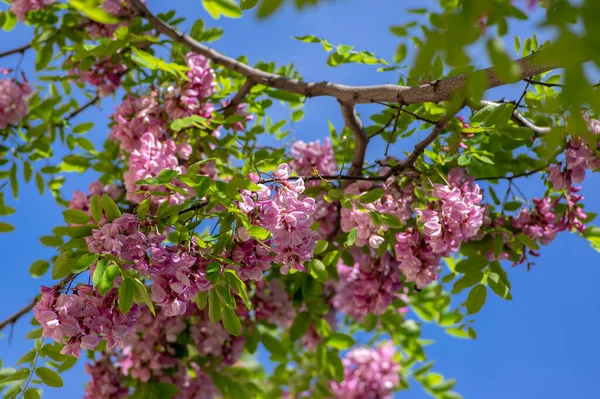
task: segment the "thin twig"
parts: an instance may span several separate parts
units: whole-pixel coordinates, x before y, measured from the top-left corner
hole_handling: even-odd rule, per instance
[[[401,106],[397,106],[380,102],[374,101],[372,102],[375,103],[389,107],[405,113],[412,116],[416,119],[433,125],[437,125],[437,121],[431,120],[427,118],[421,116],[403,108],[404,103],[403,105],[401,102]]]
[[[401,108],[397,111],[396,115],[393,129],[389,140],[387,142],[384,157],[387,157],[390,146],[394,138],[395,132],[396,134],[400,114]]]
[[[28,44],[3,52],[0,53],[0,58],[1,58],[15,54],[21,53],[22,54],[30,48],[32,47],[32,43],[28,43]]]
[[[79,108],[75,110],[69,114],[65,117],[65,120],[68,121],[72,119],[84,111],[88,108],[95,104],[100,100],[100,96],[96,95],[95,97],[89,100],[89,101]]]

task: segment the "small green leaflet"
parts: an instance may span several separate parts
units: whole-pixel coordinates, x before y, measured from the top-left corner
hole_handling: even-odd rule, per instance
[[[48,368],[44,367],[38,367],[35,371],[36,376],[37,376],[41,379],[43,383],[51,387],[59,388],[63,386],[63,382],[61,377],[54,371]]]
[[[130,278],[125,278],[119,287],[119,295],[118,302],[119,308],[123,314],[128,313],[133,303],[134,289],[134,281]]]

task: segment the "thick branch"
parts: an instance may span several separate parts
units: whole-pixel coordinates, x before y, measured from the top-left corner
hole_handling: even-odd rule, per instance
[[[255,83],[311,97],[322,96],[334,97],[344,104],[351,105],[363,103],[382,102],[402,103],[406,105],[427,102],[439,102],[449,99],[452,94],[463,88],[466,83],[467,76],[463,75],[447,78],[434,82],[412,87],[389,84],[374,86],[349,86],[328,82],[307,82],[289,78],[259,70],[222,54],[211,48],[199,43],[189,36],[179,32],[169,25],[158,18],[139,0],[131,0],[133,7],[157,29],[157,31],[186,46],[191,50],[208,58],[214,63],[239,73]],[[536,64],[533,58],[538,56],[539,52],[512,62],[520,68],[519,80],[537,75],[561,67],[557,64]],[[482,70],[487,78],[487,89],[507,84],[494,73],[492,68]]]
[[[364,129],[363,125],[356,113],[354,106],[340,103],[341,110],[345,124],[352,132],[354,136],[355,146],[351,166],[349,169],[349,174],[352,175],[361,173],[364,162],[368,140],[368,136]]]
[[[244,83],[236,94],[228,104],[223,108],[223,113],[226,117],[234,114],[237,108],[255,85],[252,81],[248,79]]]

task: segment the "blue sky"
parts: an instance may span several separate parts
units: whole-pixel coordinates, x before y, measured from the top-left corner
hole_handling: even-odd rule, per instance
[[[581,399],[598,397],[596,383],[600,347],[596,331],[599,327],[600,293],[595,284],[600,277],[598,254],[580,237],[563,232],[550,247],[544,247],[535,267],[529,272],[522,266],[509,270],[514,300],[508,303],[491,294],[474,323],[479,337],[477,341],[453,339],[434,326],[424,325],[424,336],[436,340],[427,350],[429,357],[436,360],[435,371],[458,379],[457,390],[467,398],[562,398],[576,395]],[[312,34],[325,38],[335,44],[352,44],[357,49],[369,50],[382,57],[391,59],[399,41],[388,32],[388,26],[407,22],[406,8],[433,5],[433,0],[337,0],[300,12],[287,8],[268,21],[258,22],[250,14],[239,20],[222,20],[217,23],[225,29],[225,35],[213,46],[231,56],[247,55],[252,64],[260,60],[275,61],[279,64],[293,62],[306,80],[328,80],[348,84],[374,84],[395,82],[395,75],[375,72],[375,67],[357,65],[330,68],[325,65],[326,55],[320,46],[297,42],[289,37]],[[37,259],[49,259],[54,249],[40,246],[38,239],[62,222],[60,210],[49,194],[39,195],[34,185],[22,182],[19,202],[7,199],[8,204],[17,208],[17,213],[10,220],[18,230],[1,238],[0,249],[4,256],[2,267],[4,277],[0,281],[0,320],[27,303],[38,290],[40,283],[50,284],[49,279],[34,280],[28,274],[29,265]],[[317,98],[306,101],[304,120],[294,125],[294,137],[308,141],[328,135],[327,120],[331,120],[340,131],[342,123],[337,102],[333,99]],[[6,367],[12,364],[33,345],[23,338],[29,326],[24,318],[15,326],[12,341],[0,338],[0,355]],[[94,121],[97,125],[88,135],[96,143],[101,143],[108,135],[108,117],[117,105],[112,99],[105,99],[100,110],[90,110],[72,122]],[[198,17],[204,18],[207,26],[216,25],[204,11],[199,0],[179,0],[175,2],[148,0],[153,11],[166,11],[169,5],[176,5],[178,14],[189,16],[188,24]],[[87,376],[82,372],[82,358],[77,367],[65,375],[65,387],[61,390],[46,388],[45,398],[80,398]],[[600,178],[588,175],[583,188],[587,210],[599,213]],[[31,32],[21,25],[11,33],[1,32],[0,51],[23,44],[29,40]],[[95,177],[91,174],[69,176],[64,193],[85,189]],[[529,197],[542,194],[542,187],[534,177],[518,183]],[[508,39],[511,44],[514,33],[525,37],[536,28],[532,23],[512,24]],[[516,87],[497,89],[489,93],[489,98],[517,97],[522,85]],[[428,398],[417,384],[410,391],[401,393],[399,397]],[[372,162],[382,153],[382,143],[372,145],[366,156]],[[33,54],[27,54],[22,67],[33,80]],[[0,67],[15,67],[18,56],[0,59]],[[406,142],[392,148],[397,156],[410,145]],[[365,115],[374,110],[376,106],[362,106],[357,110]],[[475,62],[484,67],[487,61],[483,55]]]

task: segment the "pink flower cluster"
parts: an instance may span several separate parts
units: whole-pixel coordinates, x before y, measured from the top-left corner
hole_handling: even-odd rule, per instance
[[[410,227],[404,232],[396,234],[396,243],[395,248],[396,258],[400,262],[400,268],[405,276],[407,282],[415,282],[419,288],[425,287],[439,278],[441,255],[433,251],[431,247],[425,240],[418,231]]]
[[[184,315],[187,310],[187,304],[191,302],[196,294],[201,291],[207,291],[212,286],[206,277],[206,269],[208,262],[199,256],[192,256],[188,251],[187,246],[171,246],[164,248],[154,247],[150,249],[151,255],[151,262],[150,273],[153,284],[151,297],[154,303],[163,308],[165,315],[170,316]]]
[[[399,264],[386,252],[380,257],[374,258],[355,248],[352,252],[355,264],[350,267],[345,265],[341,259],[338,263],[337,268],[339,281],[333,301],[333,307],[356,320],[361,320],[370,313],[381,314],[389,307],[402,285]]]
[[[103,0],[102,7],[105,11],[117,17],[121,20],[126,20],[131,18],[134,13],[129,1],[130,0]],[[104,24],[93,21],[90,21],[87,25],[88,31],[92,39],[98,39],[104,37],[112,37],[114,33],[121,24]],[[147,1],[143,0],[144,4]]]
[[[261,225],[270,230],[272,237],[271,244],[276,253],[274,261],[282,264],[280,271],[284,274],[288,274],[290,267],[299,271],[306,271],[302,263],[312,259],[312,255],[316,244],[311,227],[316,207],[315,200],[310,197],[301,198],[300,195],[305,189],[303,180],[288,181],[290,170],[288,164],[281,164],[273,174],[278,181],[278,185],[275,189],[275,198],[270,201],[265,210],[260,216]]]
[[[66,344],[60,353],[80,357],[81,349],[94,349],[102,339],[107,339],[107,348],[112,348],[122,341],[132,330],[140,314],[140,308],[135,304],[125,316],[120,312],[117,302],[117,292],[113,289],[104,296],[100,296],[96,290],[90,285],[78,285],[70,295],[61,293],[55,288],[41,287],[42,296],[34,308],[34,316],[43,328],[43,336],[47,338],[51,337],[57,342]]]
[[[245,241],[239,240],[235,241],[236,245],[231,254],[231,260],[240,266],[228,265],[228,268],[236,270],[238,277],[243,281],[251,280],[258,281],[263,279],[263,272],[269,269],[274,258],[269,247],[270,242],[268,241],[263,245],[251,238]]]
[[[293,144],[291,151],[293,158],[290,162],[290,167],[300,176],[310,176],[314,167],[320,175],[332,175],[336,173],[337,166],[332,146],[329,138],[326,138],[325,142],[322,146],[319,141],[310,142],[298,141]],[[339,202],[328,203],[320,193],[315,198],[317,210],[313,216],[314,221],[319,223],[319,227],[315,234],[317,239],[325,239],[337,230],[337,226]],[[306,183],[307,186],[316,186],[320,184],[320,180],[311,180]]]
[[[127,199],[137,204],[147,197],[147,194],[141,194],[135,193],[139,190],[144,190],[149,192],[160,187],[147,185],[139,186],[135,182],[151,178],[156,178],[162,170],[167,169],[175,170],[181,173],[186,173],[186,168],[179,165],[179,161],[176,154],[184,158],[190,155],[192,150],[190,144],[183,144],[178,147],[172,140],[168,139],[164,141],[160,141],[151,133],[147,132],[142,135],[139,148],[133,150],[129,158],[129,168],[124,175],[124,181],[127,194]],[[183,202],[190,197],[178,192],[173,192],[169,189],[165,187],[163,191],[158,190],[158,192],[166,192],[169,196],[150,196],[153,203],[159,204],[167,200],[172,204],[178,204]],[[174,185],[178,186],[193,194],[193,189],[175,179]]]
[[[27,13],[30,11],[43,9],[47,5],[54,3],[55,0],[13,0],[12,3],[11,10],[18,18],[21,22],[25,21]]]
[[[245,342],[245,338],[241,336],[237,337],[227,332],[221,323],[212,323],[208,316],[207,310],[198,313],[197,309],[193,309],[198,315],[190,327],[190,336],[195,344],[200,356],[218,360],[219,364],[228,365],[233,365],[239,360],[243,352]]]
[[[263,281],[256,282],[256,293],[253,299],[253,306],[256,316],[256,320],[265,320],[270,323],[274,324],[283,329],[289,328],[296,315],[296,311],[285,287],[281,280],[269,280],[268,284]]]
[[[446,256],[451,252],[457,252],[462,243],[475,236],[482,226],[484,209],[480,204],[482,197],[479,186],[475,184],[473,179],[467,177],[463,169],[455,168],[449,172],[448,179],[449,185],[434,184],[433,196],[439,201],[429,204],[427,208],[416,210],[423,225],[423,235],[434,252]]]
[[[146,133],[150,133],[157,140],[163,139],[163,131],[165,127],[165,122],[161,116],[161,108],[158,103],[156,93],[152,93],[146,96],[136,97],[129,94],[119,106],[113,116],[114,124],[112,128],[110,136],[119,142],[122,149],[128,152],[139,149],[142,143],[140,139]]]
[[[199,323],[205,323],[203,316],[198,316],[198,310],[188,312],[185,317],[168,317],[158,310],[155,318],[148,309],[144,308],[134,334],[129,335],[116,353],[118,371],[123,374],[146,383],[152,379],[157,382],[174,384],[179,390],[175,398],[180,399],[212,399],[218,394],[209,376],[204,373],[194,362],[189,365],[193,372],[194,376],[190,375],[188,368],[177,356],[175,348],[178,338],[183,334],[187,334],[190,330],[194,330]],[[195,341],[199,346],[198,350],[202,353],[201,342]],[[192,323],[189,331],[186,321],[187,319]],[[202,338],[198,333],[194,333],[194,339]],[[226,340],[213,340],[214,345],[218,342],[222,343]],[[198,322],[199,317],[203,320]]]
[[[110,58],[109,57],[99,60],[98,60],[91,65],[90,69],[82,70],[79,64],[73,64],[69,74],[79,76],[79,81],[97,87],[99,96],[105,97],[115,92],[121,86],[121,79],[127,72],[126,66],[122,64],[112,62]]]
[[[21,121],[29,112],[29,108],[27,100],[32,91],[30,85],[24,77],[24,81],[20,83],[12,79],[0,79],[0,129],[4,129],[9,125],[18,125]],[[0,68],[0,75],[7,74],[9,71]]]
[[[331,175],[336,174],[337,166],[330,139],[326,138],[325,142],[322,146],[318,140],[313,142],[307,143],[303,141],[297,141],[292,145],[291,152],[293,159],[290,163],[290,167],[301,176],[309,176],[315,167],[320,175]]]
[[[188,53],[185,57],[185,62],[190,69],[187,73],[188,81],[181,87],[170,87],[165,99],[165,109],[172,119],[177,119],[193,115],[198,115],[208,118],[212,113],[214,109],[214,105],[210,102],[204,101],[214,93],[216,86],[214,72],[210,66],[210,61],[203,56],[195,53]]]
[[[357,348],[350,351],[343,360],[344,368],[344,378],[342,382],[338,383],[332,382],[332,390],[338,399],[364,399],[368,398],[387,399],[391,399],[393,391],[399,386],[400,381],[399,376],[400,366],[394,359],[396,350],[392,342],[388,341],[381,344],[377,349],[367,348]]]
[[[85,366],[86,373],[90,375],[91,379],[85,389],[84,399],[119,399],[128,397],[129,389],[123,385],[119,379],[118,371],[109,356],[104,356],[92,364],[87,363]]]
[[[342,231],[347,233],[356,227],[357,229],[357,236],[355,241],[355,245],[361,247],[368,244],[372,248],[378,248],[383,242],[382,233],[388,230],[388,226],[375,224],[370,218],[369,213],[374,211],[379,213],[392,215],[398,218],[400,221],[405,222],[411,217],[412,213],[410,206],[406,207],[405,205],[411,202],[406,200],[413,197],[408,193],[400,193],[398,196],[389,188],[383,197],[371,203],[363,204],[359,207],[356,202],[352,202],[352,209],[342,207],[341,212],[341,227]],[[345,194],[360,195],[374,187],[373,183],[366,181],[351,183],[345,190]]]

